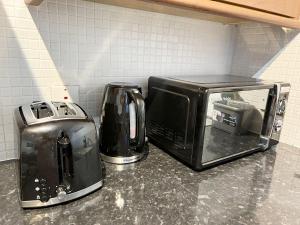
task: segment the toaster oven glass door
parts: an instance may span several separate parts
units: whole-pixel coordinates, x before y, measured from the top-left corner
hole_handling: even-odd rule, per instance
[[[202,163],[207,164],[243,153],[247,151],[259,148],[260,140],[260,136],[262,129],[263,121],[270,89],[255,89],[257,90],[233,91],[227,91],[215,93],[210,93],[208,96],[208,100],[206,121],[203,145]]]

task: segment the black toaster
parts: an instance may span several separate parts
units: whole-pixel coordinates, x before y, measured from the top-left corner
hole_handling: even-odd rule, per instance
[[[53,102],[34,102],[33,104],[18,107],[15,112],[15,117],[19,132],[19,146],[20,158],[19,162],[20,188],[20,194],[21,206],[24,208],[32,208],[53,205],[72,200],[87,194],[103,186],[104,170],[104,166],[99,156],[98,142],[95,124],[92,118],[88,116],[82,108],[75,103]]]

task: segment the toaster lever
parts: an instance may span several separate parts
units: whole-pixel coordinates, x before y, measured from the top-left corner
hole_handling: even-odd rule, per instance
[[[59,177],[59,183],[62,185],[68,185],[69,183],[68,179],[73,176],[73,161],[72,148],[70,140],[68,136],[63,132],[62,131],[57,141],[58,151],[58,157]]]
[[[58,187],[57,192],[57,196],[59,200],[63,200],[66,196],[67,193],[66,192],[63,187]]]

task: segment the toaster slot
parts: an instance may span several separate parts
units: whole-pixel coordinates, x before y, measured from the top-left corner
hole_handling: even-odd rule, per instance
[[[71,116],[69,115],[73,116],[76,115],[76,110],[69,104],[67,104],[63,102],[53,102],[53,104],[55,107],[60,117],[61,116]]]
[[[53,112],[50,107],[46,102],[38,102],[40,103],[35,103],[30,105],[31,110],[34,115],[36,119],[40,119],[53,116],[54,115]]]

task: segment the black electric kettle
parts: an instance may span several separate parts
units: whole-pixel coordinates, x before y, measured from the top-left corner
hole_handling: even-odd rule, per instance
[[[123,164],[135,162],[143,158],[148,152],[148,145],[145,140],[146,137],[145,132],[145,105],[143,97],[141,93],[141,88],[137,85],[128,83],[114,82],[106,85],[100,113],[100,127],[99,136],[100,152],[103,160],[110,163]]]

